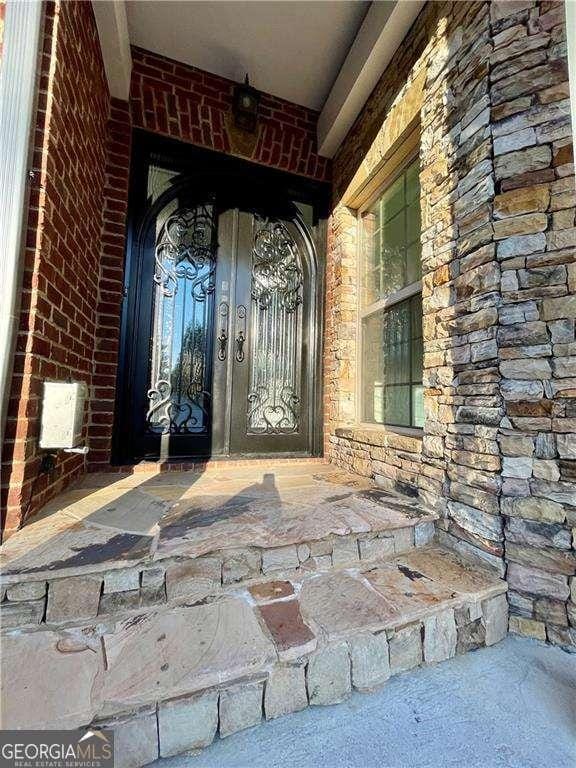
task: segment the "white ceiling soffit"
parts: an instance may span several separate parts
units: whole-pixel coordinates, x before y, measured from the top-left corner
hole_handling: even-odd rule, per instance
[[[424,5],[424,0],[400,0],[393,2],[376,0],[372,3],[321,112],[318,127],[318,137],[319,155],[333,157],[389,63],[392,57]]]
[[[128,0],[126,4],[130,38],[132,44],[232,80],[241,81],[248,71],[252,85],[260,90],[313,109],[321,109],[370,6],[368,0],[279,0],[259,2],[248,0],[199,2],[195,0]]]
[[[124,0],[93,0],[92,4],[96,21],[108,84],[112,98],[128,100],[132,63],[126,9]]]

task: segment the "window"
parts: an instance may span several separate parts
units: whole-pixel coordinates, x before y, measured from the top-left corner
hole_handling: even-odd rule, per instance
[[[423,346],[422,327],[419,166],[417,160],[411,163],[387,186],[374,204],[361,213],[363,254],[361,323],[362,349],[362,421],[395,426],[422,427],[424,422],[422,374],[423,364]]]

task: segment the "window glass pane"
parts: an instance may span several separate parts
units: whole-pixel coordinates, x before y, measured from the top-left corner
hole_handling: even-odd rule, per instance
[[[384,393],[383,370],[383,354],[382,341],[383,317],[382,313],[378,313],[365,319],[363,323],[363,375],[362,379],[363,387],[363,403],[364,407],[363,420],[369,422],[384,423]]]
[[[419,162],[415,161],[406,171],[406,201],[409,203],[419,200],[420,193],[419,180]]]
[[[406,244],[416,244],[420,245],[420,212],[419,201],[411,204],[406,208]]]
[[[410,303],[411,307],[411,346],[412,350],[411,371],[412,380],[413,384],[412,389],[412,425],[416,427],[424,427],[424,410],[423,395],[424,389],[422,385],[423,371],[423,365],[422,298],[420,294],[411,299]]]
[[[423,315],[422,302],[422,294],[417,294],[410,299],[412,330],[412,338],[422,337],[422,319]]]
[[[383,194],[381,200],[381,215],[384,222],[391,218],[401,211],[405,204],[404,191],[404,175],[401,175]]]
[[[421,385],[412,387],[412,425],[416,427],[424,427],[423,387]]]
[[[403,213],[401,212],[384,223],[382,231],[382,258],[385,263],[390,260],[397,260],[406,243],[406,239],[405,222]]]
[[[379,205],[362,216],[362,226],[363,230],[362,245],[363,275],[362,284],[363,304],[368,305],[378,300],[381,292],[381,265],[379,217]]]
[[[364,318],[362,328],[363,350],[362,370],[363,420],[374,423],[386,423],[399,426],[422,426],[424,421],[422,375],[423,364],[422,309],[421,296],[416,297],[394,304],[385,310],[373,308],[370,315]],[[392,182],[371,209],[362,214],[362,302],[364,307],[368,307],[393,294],[421,279],[421,232],[419,163],[417,159]]]
[[[420,244],[418,243],[409,246],[406,250],[406,285],[409,285],[421,279],[421,253]]]
[[[383,358],[385,385],[410,383],[410,303],[404,302],[383,313]]]
[[[419,162],[415,161],[386,189],[373,207],[362,216],[363,237],[363,283],[362,300],[364,306],[369,306],[410,284],[416,282],[421,278],[420,215]]]
[[[363,367],[362,372],[364,421],[401,426],[422,426],[424,421],[422,375],[423,348],[422,333],[422,305],[421,296],[417,295],[386,310],[374,313],[363,320]]]
[[[405,224],[403,211],[384,224],[382,235],[383,246],[382,250],[383,280],[382,293],[388,294],[403,287],[406,283],[405,268],[406,261],[405,256]]]
[[[379,230],[381,225],[380,212],[381,207],[378,201],[364,216],[365,226],[369,226],[371,231],[376,234]]]
[[[385,423],[398,426],[410,426],[410,386],[394,386],[386,388],[385,393]]]
[[[412,380],[414,383],[418,383],[422,381],[423,359],[423,351],[422,338],[412,339],[411,344],[411,360]]]
[[[147,191],[149,199],[151,203],[155,202],[160,196],[164,192],[169,188],[173,179],[175,179],[178,174],[174,171],[154,165],[150,165],[148,173],[148,187]]]
[[[411,322],[411,381],[414,383],[422,383],[423,361],[422,315],[422,303],[421,294],[412,298],[410,302]]]

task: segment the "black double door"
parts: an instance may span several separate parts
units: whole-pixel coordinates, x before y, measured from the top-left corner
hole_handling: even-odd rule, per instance
[[[318,369],[321,288],[317,265],[313,206],[280,199],[260,186],[256,195],[243,193],[242,186],[221,184],[204,193],[197,181],[173,169],[151,164],[148,175],[146,201],[131,235],[127,275],[129,284],[123,323],[123,350],[115,438],[117,460],[197,458],[216,456],[312,455],[318,448],[317,412],[319,405]]]

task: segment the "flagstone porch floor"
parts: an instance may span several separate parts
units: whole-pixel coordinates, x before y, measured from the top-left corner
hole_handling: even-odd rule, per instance
[[[0,565],[4,584],[111,570],[177,557],[197,558],[216,551],[251,549],[270,551],[343,537],[393,536],[414,529],[430,531],[435,517],[422,509],[419,501],[375,488],[372,482],[319,460],[283,460],[247,462],[213,462],[202,471],[160,472],[156,464],[151,472],[139,471],[132,474],[90,474],[46,506],[42,512],[0,548]],[[402,550],[393,546],[383,553],[394,554]]]
[[[422,665],[433,664],[502,639],[509,628],[505,581],[434,543],[434,519],[417,500],[381,490],[368,481],[316,460],[243,463],[214,463],[201,472],[162,472],[88,476],[49,505],[40,516],[2,546],[0,621],[1,660],[0,727],[48,729],[105,725],[115,730],[116,768],[138,768],[157,758],[209,745],[218,731],[221,737],[305,707],[342,702],[354,689],[368,691],[385,683],[391,675]]]

